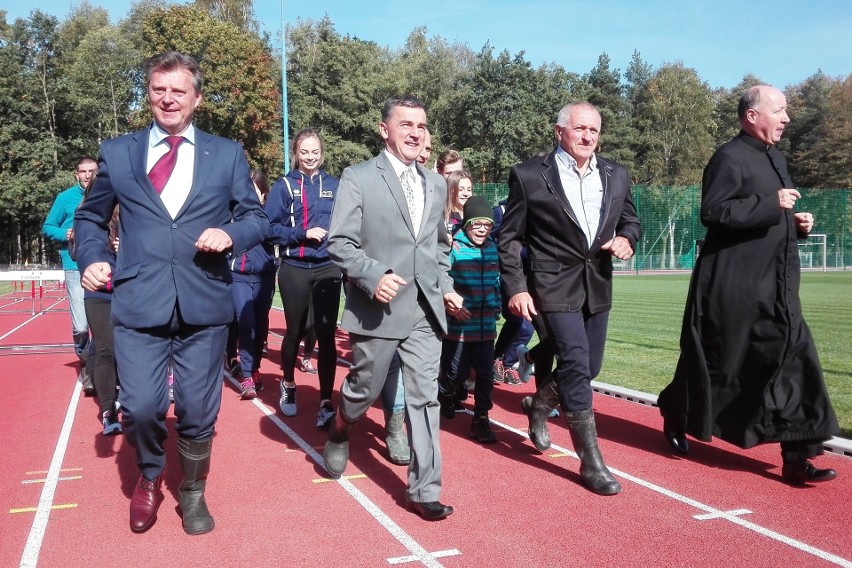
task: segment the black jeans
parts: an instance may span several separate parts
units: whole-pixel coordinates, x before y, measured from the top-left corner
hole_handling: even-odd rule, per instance
[[[278,280],[285,316],[287,330],[282,344],[281,359],[284,380],[289,382],[294,380],[294,372],[299,343],[306,335],[309,321],[312,321],[318,345],[317,370],[320,387],[320,400],[331,400],[334,384],[337,359],[335,336],[342,283],[341,271],[333,263],[313,268],[303,268],[281,263],[278,275]]]
[[[95,353],[89,356],[88,364],[94,364],[93,378],[101,414],[109,410],[114,410],[114,405],[117,397],[116,393],[117,377],[114,352],[113,333],[113,326],[111,318],[111,301],[106,299],[94,297],[87,297],[84,301],[86,315],[95,346]]]
[[[458,392],[458,389],[463,389],[472,367],[475,372],[474,407],[474,416],[483,416],[492,408],[494,341],[459,342],[450,340],[444,340],[442,349],[441,380],[443,392]]]

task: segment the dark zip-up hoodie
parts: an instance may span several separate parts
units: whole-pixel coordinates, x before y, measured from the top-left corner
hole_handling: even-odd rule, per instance
[[[270,233],[272,242],[279,245],[279,254],[283,263],[308,268],[329,264],[330,260],[327,251],[327,238],[319,242],[305,238],[309,228],[318,227],[328,230],[334,203],[338,188],[339,180],[322,169],[309,178],[295,168],[284,177],[276,180],[269,193],[266,210],[270,220]]]

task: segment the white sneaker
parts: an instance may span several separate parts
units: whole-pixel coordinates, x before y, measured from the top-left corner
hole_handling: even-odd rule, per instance
[[[534,373],[534,363],[528,362],[526,356],[529,350],[524,344],[517,347],[517,354],[519,358],[517,370],[520,380],[524,383],[528,383]]]
[[[279,400],[279,406],[283,414],[289,417],[296,416],[297,412],[296,395],[296,387],[286,387],[283,381],[281,383],[281,396]]]

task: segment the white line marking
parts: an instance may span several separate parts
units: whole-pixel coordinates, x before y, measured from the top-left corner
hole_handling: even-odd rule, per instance
[[[0,337],[0,341],[1,341],[23,327],[37,318],[45,314],[43,311],[35,314],[32,317]],[[54,306],[61,302],[57,302]]]
[[[334,480],[348,493],[382,526],[401,544],[410,552],[417,561],[430,568],[444,568],[436,559],[436,556],[430,553],[409,535],[389,517],[348,479],[342,477]],[[270,409],[258,399],[254,398],[251,402],[259,409],[312,459],[316,463],[324,468],[324,459],[317,451],[279,418],[274,411]],[[225,375],[235,388],[239,388],[239,383],[225,371]]]
[[[697,520],[712,520],[720,518],[727,518],[731,516],[737,516],[747,514],[752,514],[753,512],[747,509],[738,509],[730,511],[724,511],[719,514],[708,514],[696,515],[692,516]]]
[[[2,336],[0,336],[0,341],[1,341],[23,327],[37,318],[42,316],[44,312],[39,312],[31,317],[31,318],[22,323],[8,332]]]
[[[695,500],[608,466],[608,468],[612,474],[650,490],[661,494],[681,503],[691,506],[706,513],[728,521],[741,527],[790,546],[803,552],[813,555],[826,561],[847,568],[852,568],[852,563],[848,560],[766,528]],[[525,438],[529,438],[528,434],[521,430],[491,419],[492,423]],[[578,459],[577,454],[554,444],[551,448]],[[468,409],[463,411],[472,414]]]
[[[418,558],[414,556],[404,556],[402,557],[388,558],[387,562],[392,565],[396,565],[414,562],[418,560]],[[438,551],[431,553],[433,557],[440,558],[444,557],[457,556],[461,555],[460,551],[456,549],[448,549],[450,550]]]
[[[35,568],[43,541],[47,526],[56,488],[58,483],[62,464],[67,448],[83,384],[75,380],[74,388],[57,444],[48,470],[47,479],[43,488],[31,528],[20,563],[20,568]]]
[[[25,300],[22,298],[17,298],[19,299],[14,299],[11,303],[0,305],[0,309],[6,308],[23,302]]]

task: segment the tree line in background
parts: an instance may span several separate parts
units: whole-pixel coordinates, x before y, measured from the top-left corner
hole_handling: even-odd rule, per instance
[[[604,121],[600,152],[628,166],[637,184],[659,189],[700,184],[701,172],[714,148],[738,133],[736,107],[740,92],[762,80],[749,74],[735,87],[712,89],[695,71],[679,62],[651,65],[636,51],[625,71],[611,68],[608,54],[602,53],[593,69],[582,74],[553,63],[534,67],[521,52],[513,55],[487,44],[477,52],[463,42],[450,42],[419,27],[412,30],[403,46],[394,49],[338,33],[329,18],[301,21],[287,29],[287,79],[290,134],[309,124],[320,130],[326,145],[326,169],[338,176],[344,167],[372,157],[381,147],[377,129],[382,101],[394,93],[416,94],[426,102],[435,152],[452,147],[462,152],[468,168],[480,182],[505,182],[510,166],[554,147],[553,124],[558,108],[573,100],[588,100],[599,107]],[[274,178],[283,173],[281,53],[269,35],[261,32],[249,0],[197,0],[189,5],[173,5],[163,0],[138,0],[126,18],[112,25],[107,11],[82,1],[63,22],[38,10],[9,24],[0,9],[0,214],[4,220],[0,234],[0,264],[53,263],[56,251],[40,235],[40,227],[56,194],[73,183],[72,166],[81,155],[96,155],[99,142],[139,128],[150,122],[141,70],[143,59],[170,48],[196,56],[205,71],[204,102],[195,119],[201,129],[243,142],[250,163]],[[852,188],[852,76],[834,78],[819,71],[798,84],[785,87],[792,121],[780,146],[790,160],[792,176],[801,187]],[[671,192],[659,191],[660,208],[671,202]]]

